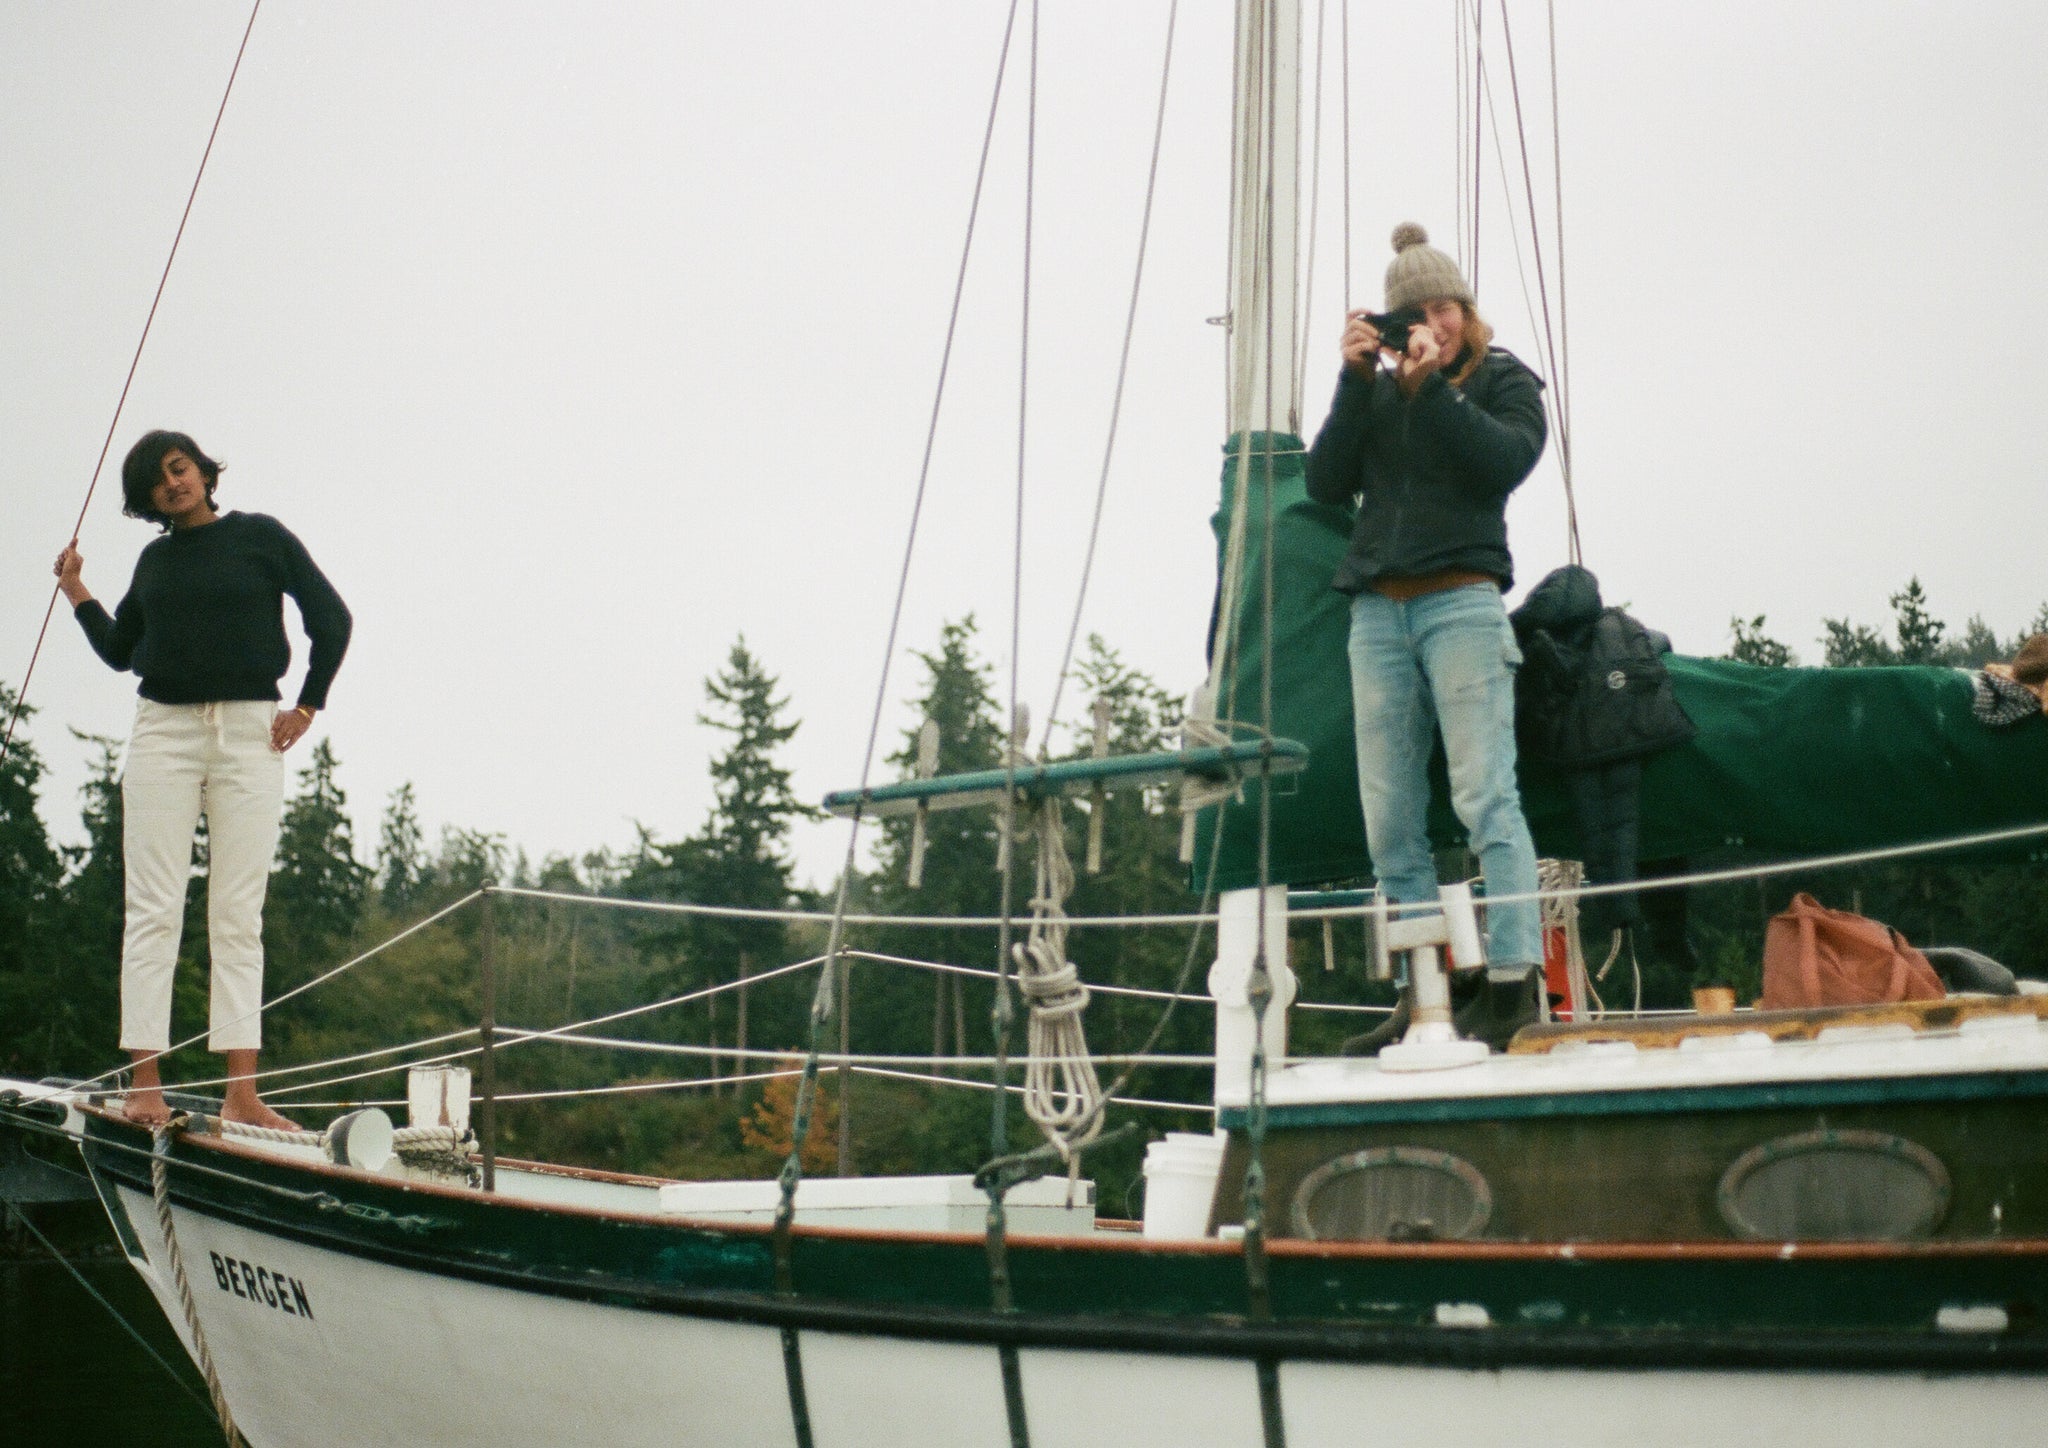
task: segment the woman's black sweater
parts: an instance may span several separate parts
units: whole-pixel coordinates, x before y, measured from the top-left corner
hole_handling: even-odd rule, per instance
[[[287,594],[296,601],[312,650],[298,703],[314,709],[325,707],[328,688],[343,658],[352,628],[349,610],[298,539],[271,516],[230,511],[209,524],[174,531],[147,544],[138,559],[130,588],[111,616],[95,599],[80,604],[74,612],[96,652],[112,667],[141,675],[140,695],[167,704],[279,699],[278,683],[292,660],[281,604]]]

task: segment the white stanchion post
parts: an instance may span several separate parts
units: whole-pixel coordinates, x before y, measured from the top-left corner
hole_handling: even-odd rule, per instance
[[[1250,977],[1259,945],[1260,897],[1264,894],[1266,959],[1273,995],[1265,1014],[1263,1038],[1269,1074],[1279,1072],[1286,1058],[1288,1011],[1296,996],[1296,978],[1288,963],[1287,924],[1287,887],[1277,884],[1262,892],[1256,888],[1223,892],[1219,897],[1218,956],[1208,975],[1208,991],[1216,1003],[1215,1098],[1218,1104],[1244,1105],[1249,1099],[1254,1017],[1248,998]]]

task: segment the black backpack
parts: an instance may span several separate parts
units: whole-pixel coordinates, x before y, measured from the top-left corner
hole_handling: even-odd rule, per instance
[[[1691,739],[1697,730],[1677,701],[1662,656],[1670,650],[1669,640],[1618,608],[1602,608],[1596,578],[1576,565],[1554,571],[1538,584],[1512,618],[1525,658],[1517,678],[1517,731],[1519,752],[1534,761],[1565,768],[1586,768],[1644,756]]]

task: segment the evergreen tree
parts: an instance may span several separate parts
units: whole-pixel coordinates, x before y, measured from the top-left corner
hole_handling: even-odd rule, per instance
[[[912,890],[907,880],[913,829],[911,818],[900,816],[881,821],[871,902],[884,913],[990,915],[1000,910],[1000,880],[996,870],[998,819],[993,807],[932,811],[927,818],[922,886]],[[942,626],[937,649],[915,654],[926,670],[922,691],[913,701],[917,719],[888,760],[905,779],[915,772],[919,734],[926,719],[939,726],[936,773],[945,775],[999,767],[1004,739],[988,664],[975,652],[976,623],[972,615]],[[923,1049],[919,999],[927,990],[906,971],[874,975],[872,989],[863,991],[864,1014],[876,1029],[863,1032],[868,1046],[905,1052]],[[967,1052],[986,1018],[987,991],[954,975],[934,973],[929,993],[932,1026],[929,1042],[934,1057]],[[929,960],[987,968],[992,964],[992,941],[987,930],[961,928],[884,930],[876,941],[878,950]]]
[[[435,870],[441,884],[455,896],[479,890],[483,885],[501,883],[506,879],[507,849],[504,837],[495,833],[476,831],[451,825],[444,827]]]
[[[1094,876],[1084,872],[1087,811],[1075,808],[1069,850],[1077,872],[1077,886],[1068,907],[1073,914],[1104,915],[1172,912],[1192,908],[1186,868],[1179,859],[1181,819],[1176,788],[1108,793],[1104,800],[1102,871]],[[1106,711],[1111,755],[1165,751],[1178,748],[1183,709],[1179,698],[1121,658],[1099,635],[1091,635],[1075,676],[1091,700]],[[1070,951],[1085,981],[1097,984],[1170,989],[1185,959],[1186,939],[1163,931],[1109,930],[1078,932],[1070,938]],[[1135,1049],[1151,1029],[1161,1005],[1120,995],[1103,995],[1090,1010],[1090,1044],[1105,1053]],[[1207,1019],[1201,1010],[1182,1010],[1172,1039],[1161,1043],[1162,1050],[1204,1050]],[[1093,709],[1071,729],[1074,757],[1093,753]]]
[[[266,912],[267,932],[279,948],[283,979],[306,972],[354,935],[371,882],[371,871],[356,859],[346,797],[334,779],[337,762],[328,739],[316,743],[307,768],[300,773],[301,791],[286,804],[282,815],[277,862],[272,873]]]
[[[790,826],[816,813],[794,795],[789,771],[776,757],[801,726],[785,718],[788,700],[777,695],[778,681],[747,648],[743,636],[731,647],[725,667],[704,682],[709,707],[698,721],[727,736],[728,743],[710,762],[715,802],[701,830],[689,838],[666,845],[643,832],[640,857],[629,883],[663,897],[709,904],[778,909],[795,903],[794,866],[788,852]],[[788,960],[788,929],[782,921],[685,917],[672,924],[645,930],[642,951],[662,962],[655,980],[669,990],[747,979]],[[743,985],[730,999],[730,1026],[718,1028],[722,1011],[714,998],[709,1012],[714,1040],[729,1039],[740,1050],[771,1035],[782,1046],[803,1040],[803,990],[784,987],[757,1001],[768,1008],[766,1020],[756,1018],[757,993]]]
[[[20,975],[42,939],[61,874],[61,865],[37,811],[37,798],[44,767],[24,728],[35,711],[22,706],[13,742],[0,762],[0,976]],[[17,696],[0,683],[0,718],[14,717]]]
[[[422,830],[419,824],[413,785],[408,780],[391,793],[381,825],[377,867],[379,896],[384,909],[393,915],[405,912],[418,900],[431,879],[431,870],[424,851]]]
[[[1944,662],[1943,640],[1947,627],[1928,612],[1926,596],[1916,574],[1903,590],[1890,596],[1888,601],[1894,610],[1897,642],[1896,661],[1902,664],[1934,664]]]
[[[1893,649],[1875,630],[1863,625],[1852,625],[1845,619],[1824,619],[1824,664],[1831,668],[1840,668],[1885,665],[1897,662]]]
[[[56,918],[61,872],[60,856],[50,843],[36,807],[43,766],[25,731],[32,711],[23,706],[11,746],[0,762],[0,1069],[27,1075],[57,1069],[57,1037],[63,1026],[50,1012],[59,937]],[[18,701],[12,692],[0,684],[0,717],[11,717]]]
[[[1767,617],[1760,614],[1746,621],[1737,616],[1730,621],[1734,641],[1727,657],[1732,660],[1766,667],[1781,668],[1796,666],[1796,659],[1790,647],[1763,632]]]
[[[81,818],[86,837],[84,845],[67,847],[64,904],[67,925],[66,934],[79,957],[103,971],[120,956],[124,930],[125,908],[124,818],[119,772],[120,740],[74,731],[74,737],[97,750],[87,781],[81,788]]]
[[[1961,638],[1949,648],[1949,661],[1961,667],[1976,668],[1986,663],[2007,658],[2010,652],[2002,646],[1996,634],[1980,615],[1972,615]]]

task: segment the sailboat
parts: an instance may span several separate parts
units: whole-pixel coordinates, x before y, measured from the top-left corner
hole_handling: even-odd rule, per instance
[[[2048,1086],[2048,996],[1970,997],[1911,1006],[1552,1024],[1492,1053],[1426,1012],[1399,1050],[1371,1059],[1293,1060],[1287,1050],[1289,919],[1372,907],[1290,888],[1360,873],[1354,792],[1345,836],[1346,717],[1325,693],[1282,692],[1256,734],[1190,741],[1182,751],[857,786],[827,803],[859,817],[993,807],[1009,827],[1096,790],[1172,786],[1187,792],[1198,877],[1217,882],[1215,1134],[1159,1143],[1143,1226],[1102,1219],[1080,1170],[1100,1113],[1057,1122],[1049,1141],[966,1178],[801,1180],[797,1155],[780,1183],[690,1183],[508,1159],[495,1150],[488,1066],[474,1110],[466,1071],[417,1070],[405,1127],[367,1110],[300,1137],[254,1132],[199,1114],[159,1132],[125,1121],[104,1084],[0,1082],[0,1110],[11,1127],[73,1142],[125,1253],[204,1372],[230,1430],[264,1448],[342,1443],[856,1445],[1513,1443],[1565,1445],[2017,1441],[2048,1413],[2048,1156],[2036,1119]],[[1248,696],[1283,627],[1311,653],[1331,647],[1327,522],[1301,500],[1299,415],[1294,336],[1297,3],[1247,0],[1238,7],[1230,398],[1220,533],[1221,615],[1241,622],[1211,684]],[[1453,888],[1438,913],[1377,921],[1382,955],[1406,955],[1423,1006],[1442,988],[1444,954],[1477,958],[1474,904]],[[1701,662],[1678,668],[1689,704],[1736,713],[1760,683]],[[1747,777],[1712,738],[1649,787],[1695,795],[1716,770]],[[2039,740],[1956,751],[1988,772],[2038,758]],[[1989,799],[1985,828],[2048,815],[2022,788]],[[1034,1049],[1032,1066],[1076,1073],[1085,1055]],[[1084,1090],[1072,1073],[1047,1093],[1054,1112]],[[1867,838],[1836,812],[1826,848]],[[1727,821],[1708,817],[1696,830],[1727,844]]]

